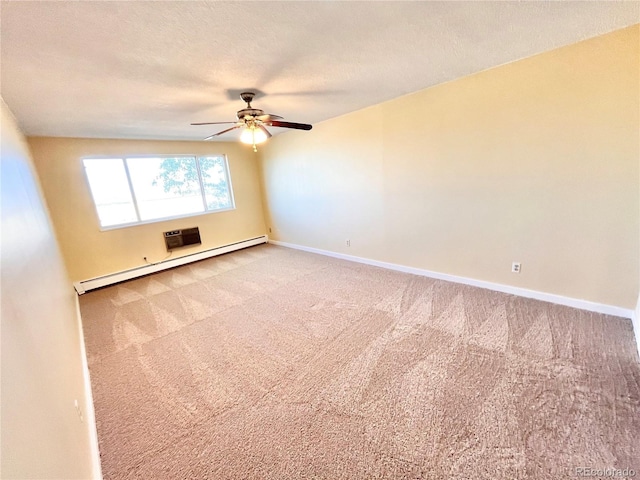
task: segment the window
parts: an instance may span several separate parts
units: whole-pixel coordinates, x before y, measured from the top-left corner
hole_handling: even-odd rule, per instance
[[[166,157],[154,156],[118,158],[90,158],[82,160],[98,215],[101,227],[112,227],[151,222],[166,219],[224,210],[233,209],[234,205],[226,157],[221,155],[199,156],[176,156]]]

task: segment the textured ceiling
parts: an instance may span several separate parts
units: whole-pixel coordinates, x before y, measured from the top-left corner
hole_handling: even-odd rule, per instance
[[[244,106],[237,94],[245,88],[261,91],[252,105],[295,122],[314,123],[450,80],[640,22],[640,2],[420,2],[290,1],[284,2],[108,1],[20,2],[1,1],[1,93],[27,135],[126,138],[200,139],[218,130],[213,126],[189,126],[190,122],[235,120],[235,112]]]

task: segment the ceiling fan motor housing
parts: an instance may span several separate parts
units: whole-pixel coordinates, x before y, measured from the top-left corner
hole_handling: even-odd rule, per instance
[[[250,108],[247,108],[240,110],[237,112],[237,116],[238,120],[242,120],[246,118],[247,116],[252,117],[256,117],[264,114],[264,111],[259,109]]]

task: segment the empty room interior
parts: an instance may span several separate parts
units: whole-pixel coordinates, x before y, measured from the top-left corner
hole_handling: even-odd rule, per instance
[[[640,2],[410,2],[312,1],[14,2],[0,1],[1,69],[1,479],[489,479],[634,478],[640,469]]]

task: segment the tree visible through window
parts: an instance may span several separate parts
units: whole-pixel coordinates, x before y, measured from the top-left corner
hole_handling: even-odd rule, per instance
[[[102,228],[154,221],[234,208],[226,157],[218,155],[198,157],[193,156],[149,157],[84,159],[83,162]]]

